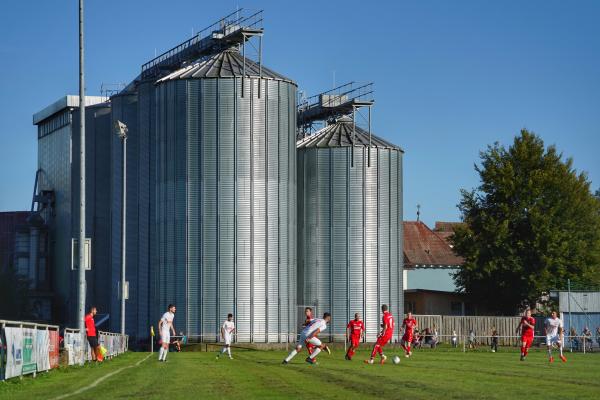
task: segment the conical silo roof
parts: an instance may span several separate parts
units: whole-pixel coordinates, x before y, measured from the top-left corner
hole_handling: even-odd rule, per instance
[[[371,133],[370,138],[368,132],[358,126],[354,127],[352,117],[345,116],[338,119],[333,123],[325,127],[314,134],[301,139],[297,143],[297,149],[316,148],[349,147],[354,146],[379,148],[388,149],[402,150],[401,148]]]
[[[225,78],[244,77],[244,58],[237,49],[231,48],[209,56],[204,57],[183,68],[173,72],[157,81],[159,83],[171,80],[184,79]],[[249,77],[278,80],[289,82],[295,84],[292,80],[264,66],[260,67],[255,61],[245,58],[245,76]]]

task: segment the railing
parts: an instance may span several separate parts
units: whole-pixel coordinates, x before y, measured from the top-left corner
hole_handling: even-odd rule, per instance
[[[0,320],[0,380],[13,378],[31,374],[35,377],[37,373],[47,371],[58,367],[60,359],[60,345],[59,326],[19,321]],[[89,344],[80,333],[78,329],[64,328],[64,348],[67,352],[69,365],[77,365],[92,359]],[[107,351],[106,355],[109,359],[128,351],[128,337],[115,333],[98,331],[98,338],[99,344],[105,347]]]
[[[59,361],[59,327],[55,325],[50,325],[19,321],[0,320],[0,380],[31,374],[35,375],[40,372],[58,367]]]
[[[373,83],[361,84],[360,85],[353,81],[332,89],[307,98],[297,106],[301,112],[302,111],[315,106],[331,107],[338,105],[339,99],[344,99],[344,102],[355,101],[373,101],[373,93],[374,95]]]
[[[199,54],[211,48],[214,44],[214,40],[221,40],[243,29],[250,29],[263,30],[262,23],[263,21],[262,10],[250,14],[242,8],[229,14],[203,29],[191,38],[170,49],[142,65],[142,77],[146,77],[153,74],[154,68],[159,68],[161,64],[170,65],[182,62],[187,60],[189,53]]]
[[[92,351],[88,343],[80,333],[78,329],[65,328],[64,343],[64,347],[67,352],[69,365],[78,365],[92,360]],[[104,347],[107,351],[106,358],[110,359],[124,353],[128,350],[128,343],[129,337],[116,333],[98,331],[98,344]]]

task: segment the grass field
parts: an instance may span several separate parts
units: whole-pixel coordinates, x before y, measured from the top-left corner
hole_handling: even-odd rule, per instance
[[[554,398],[600,399],[600,354],[568,354],[568,363],[557,362],[549,364],[543,351],[532,353],[527,361],[520,362],[516,351],[503,349],[497,353],[481,352],[453,352],[440,349],[416,352],[412,359],[402,358],[400,365],[366,365],[362,362],[367,356],[366,350],[360,351],[352,362],[343,360],[343,350],[337,350],[330,356],[319,356],[319,365],[314,366],[304,363],[305,353],[299,355],[287,366],[280,365],[284,351],[234,351],[235,360],[215,360],[215,353],[197,352],[170,353],[168,363],[157,363],[155,354],[146,359],[148,353],[129,353],[100,365],[64,368],[40,375],[36,378],[27,378],[0,383],[0,398],[13,400],[26,399],[50,399],[88,386],[107,374],[116,372],[88,390],[69,397],[79,399],[210,399],[214,398],[245,399],[251,398],[264,399],[284,398],[289,399],[399,399],[459,399]],[[138,366],[122,369],[138,362]]]

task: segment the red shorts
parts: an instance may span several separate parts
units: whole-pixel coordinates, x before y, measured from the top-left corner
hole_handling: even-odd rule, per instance
[[[413,334],[412,332],[410,333],[405,333],[402,338],[402,342],[405,342],[412,343],[413,339]]]
[[[526,343],[526,347],[528,348],[531,347],[534,337],[533,335],[525,335],[521,337],[521,339],[522,343]]]
[[[384,346],[391,340],[392,336],[393,335],[387,335],[379,337],[378,338],[376,343],[382,347]]]
[[[350,338],[351,346],[354,347],[358,347],[360,342],[360,336],[351,336]]]

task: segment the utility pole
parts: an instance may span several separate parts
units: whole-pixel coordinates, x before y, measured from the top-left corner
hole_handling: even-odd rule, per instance
[[[125,313],[126,291],[126,169],[127,155],[126,151],[127,145],[127,138],[128,128],[122,121],[117,120],[114,125],[116,133],[122,141],[122,217],[122,230],[121,234],[122,238],[121,259],[121,280],[120,284],[121,308],[121,334],[125,336]]]
[[[571,285],[570,280],[569,278],[567,282],[568,290],[568,304],[569,324],[569,328],[565,327],[566,328],[569,329],[569,335],[570,333],[570,327],[573,325],[571,311]]]
[[[81,354],[79,354],[80,363],[83,365],[84,361],[83,352],[86,335],[84,322],[85,312],[86,290],[85,270],[86,266],[85,247],[85,238],[86,234],[85,230],[86,224],[85,206],[86,202],[85,177],[85,98],[84,73],[84,15],[83,0],[79,0],[79,93],[80,133],[80,205],[79,209],[80,219],[78,248],[79,246],[79,260],[78,264],[79,268],[78,309],[78,325],[81,336]]]

